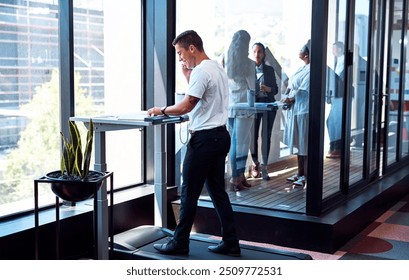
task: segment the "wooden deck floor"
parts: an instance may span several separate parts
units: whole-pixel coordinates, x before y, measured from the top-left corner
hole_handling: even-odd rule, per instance
[[[305,189],[299,188],[293,188],[291,183],[287,182],[287,178],[295,174],[297,170],[296,160],[296,156],[289,156],[279,161],[268,166],[269,175],[272,180],[266,181],[261,178],[249,178],[248,181],[252,186],[251,188],[243,191],[235,192],[230,190],[229,180],[226,178],[226,187],[231,201],[233,205],[239,205],[294,212],[301,213],[305,213],[306,203],[306,193]],[[340,159],[329,159],[325,158],[324,162],[323,193],[324,198],[339,191],[340,169]],[[360,179],[362,175],[362,150],[351,151],[350,181],[355,181]],[[205,200],[211,200],[204,190],[200,199]]]
[[[268,169],[271,180],[266,181],[261,178],[249,178],[248,182],[253,186],[249,189],[244,191],[236,192],[228,190],[229,196],[232,203],[233,204],[271,209],[291,211],[294,212],[305,212],[305,191],[301,188],[293,188],[291,183],[287,182],[287,178],[291,176],[297,172],[296,157],[294,156],[290,156],[285,159],[270,165],[269,165]],[[229,186],[228,181],[226,186]]]

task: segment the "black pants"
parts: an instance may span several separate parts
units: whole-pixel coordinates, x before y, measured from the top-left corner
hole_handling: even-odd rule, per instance
[[[340,151],[342,147],[341,144],[342,146],[342,141],[340,140],[337,140],[330,142],[330,152],[335,151]]]
[[[175,230],[174,239],[181,245],[188,246],[189,242],[189,237],[196,213],[197,202],[203,187],[205,185],[212,200],[222,228],[221,234],[224,241],[238,241],[235,228],[232,207],[228,196],[225,190],[225,160],[230,147],[230,135],[224,126],[219,128],[195,132],[188,143],[186,155],[183,164],[183,181],[181,189],[181,205],[179,215],[179,222]]]
[[[263,113],[258,113],[256,116],[254,128],[254,136],[252,142],[251,151],[252,159],[254,163],[259,163],[258,154],[258,140],[261,121],[267,122],[267,132],[265,133],[263,124],[262,129],[261,135],[262,139],[262,147],[265,147],[265,149],[262,149],[262,164],[267,165],[270,151],[272,131],[276,115],[276,111],[270,111],[266,113],[266,119]],[[266,139],[263,137],[266,133]]]

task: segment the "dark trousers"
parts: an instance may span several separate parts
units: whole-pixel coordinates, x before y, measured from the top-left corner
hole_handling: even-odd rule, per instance
[[[342,147],[341,144],[342,146],[342,141],[340,140],[337,140],[330,142],[330,152],[335,151],[340,151]]]
[[[298,174],[297,174],[300,178],[300,176],[304,176],[307,177],[307,156],[302,156],[298,155],[297,157],[298,169]]]
[[[261,135],[262,141],[262,164],[267,165],[270,151],[271,141],[272,130],[274,123],[276,115],[276,111],[270,111],[265,114],[267,117],[265,118],[263,113],[258,113],[256,116],[254,130],[254,136],[251,151],[252,159],[254,163],[259,163],[258,154],[258,141],[260,126],[262,120],[267,123],[266,127],[267,131],[264,131],[265,127],[263,124],[262,129]]]
[[[225,190],[225,160],[230,147],[230,136],[227,130],[221,127],[214,129],[195,132],[192,136],[187,146],[187,150],[183,165],[183,181],[181,189],[181,205],[179,215],[179,221],[174,234],[174,239],[180,244],[186,246],[189,244],[189,237],[196,213],[197,203],[203,187],[205,185],[212,200],[221,225],[221,234],[224,241],[238,241],[235,228],[232,207],[228,196]]]

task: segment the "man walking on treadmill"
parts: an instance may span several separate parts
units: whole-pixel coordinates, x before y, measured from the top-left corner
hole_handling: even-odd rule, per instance
[[[183,100],[171,106],[160,107],[154,107],[148,110],[149,116],[162,115],[181,115],[189,113],[191,139],[189,141],[185,158],[183,164],[183,181],[181,189],[181,202],[178,225],[176,227],[173,238],[169,242],[162,244],[154,244],[154,248],[163,254],[176,255],[187,255],[189,251],[189,237],[196,213],[197,203],[204,184],[212,200],[221,225],[222,241],[217,245],[207,247],[211,252],[233,256],[240,256],[241,252],[236,232],[232,207],[228,196],[225,190],[225,159],[230,148],[230,136],[226,128],[229,101],[228,100],[229,93],[227,76],[221,65],[216,60],[210,60],[203,48],[203,42],[199,35],[193,30],[188,30],[177,36],[172,43],[182,65],[182,71],[189,84],[187,94]]]

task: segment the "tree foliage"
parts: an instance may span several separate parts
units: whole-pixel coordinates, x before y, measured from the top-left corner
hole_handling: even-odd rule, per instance
[[[29,116],[29,122],[21,134],[16,148],[6,157],[3,183],[0,189],[0,204],[16,201],[33,196],[33,180],[51,171],[60,169],[60,145],[61,141],[60,134],[60,125],[59,110],[60,106],[59,95],[59,74],[56,69],[52,74],[50,80],[37,88],[31,102],[19,108],[25,115]],[[88,115],[92,113],[97,113],[93,109],[93,98],[87,94],[85,90],[79,87],[80,76],[76,73],[75,78],[75,87],[76,115]]]

